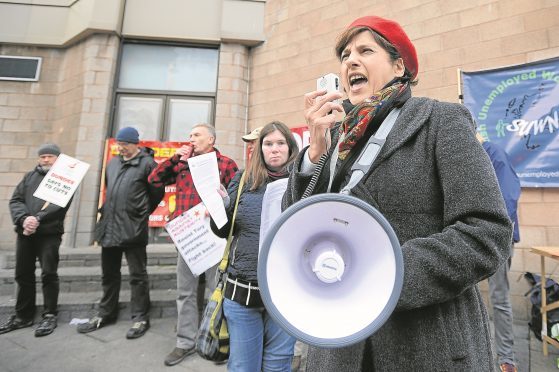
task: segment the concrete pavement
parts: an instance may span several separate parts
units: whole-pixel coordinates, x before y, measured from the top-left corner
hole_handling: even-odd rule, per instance
[[[140,371],[193,372],[223,372],[227,370],[225,365],[218,366],[195,355],[190,356],[178,365],[171,367],[164,366],[163,361],[165,357],[175,346],[175,336],[174,332],[175,318],[152,319],[151,328],[142,338],[134,340],[125,339],[126,332],[131,325],[131,321],[121,320],[114,325],[107,326],[89,334],[78,334],[75,327],[65,322],[60,324],[53,334],[42,338],[34,338],[33,328],[27,328],[0,335],[0,372],[49,372],[54,371],[67,372],[136,372]],[[516,322],[514,326],[515,340],[515,350],[519,372],[550,372],[558,370],[556,361],[559,356],[559,351],[550,345],[550,356],[543,357],[541,342],[537,341],[524,322]]]
[[[218,366],[201,358],[196,354],[189,356],[181,363],[172,367],[165,366],[163,362],[166,355],[171,352],[175,345],[175,318],[152,319],[150,329],[143,337],[133,340],[126,340],[125,335],[132,323],[128,321],[120,320],[116,324],[107,326],[88,334],[77,334],[76,326],[61,322],[53,334],[40,338],[34,337],[34,327],[27,328],[0,335],[0,371],[5,372],[109,372],[115,371],[122,372],[142,371],[149,372],[161,371],[172,372],[223,372],[227,370],[226,365]]]

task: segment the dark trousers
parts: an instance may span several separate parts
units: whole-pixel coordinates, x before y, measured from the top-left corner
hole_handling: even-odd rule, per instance
[[[149,295],[149,284],[147,270],[147,255],[145,246],[139,246],[137,247],[103,247],[101,259],[102,263],[102,279],[103,295],[99,307],[99,316],[108,319],[113,320],[118,317],[118,309],[119,295],[121,284],[121,268],[122,254],[124,253],[128,264],[131,295],[130,303],[131,309],[131,316],[134,321],[141,321],[149,319],[150,298]]]
[[[37,235],[33,234],[28,237],[18,233],[16,244],[16,257],[15,280],[17,284],[17,297],[15,309],[17,317],[26,320],[34,319],[36,307],[36,284],[35,271],[37,257],[39,260],[42,271],[41,275],[44,306],[43,315],[48,314],[57,314],[57,309],[59,289],[59,278],[57,272],[59,260],[59,249],[61,241],[61,235]]]

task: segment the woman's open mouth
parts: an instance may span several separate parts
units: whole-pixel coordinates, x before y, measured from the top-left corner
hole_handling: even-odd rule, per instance
[[[351,92],[355,92],[367,85],[368,80],[364,75],[360,74],[356,74],[349,77],[349,83]]]

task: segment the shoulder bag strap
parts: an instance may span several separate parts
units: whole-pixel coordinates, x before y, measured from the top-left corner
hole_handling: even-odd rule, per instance
[[[232,218],[231,225],[227,240],[226,246],[224,252],[224,254],[218,269],[219,272],[223,273],[226,271],[228,264],[229,252],[233,234],[235,219],[236,217],[238,204],[244,183],[245,179],[246,171],[243,171],[239,184],[236,198],[235,203],[234,212]]]
[[[367,174],[385,142],[385,140],[393,127],[400,112],[400,108],[395,108],[390,112],[374,135],[370,137],[367,143],[354,163],[351,168],[352,173],[348,184],[339,192],[342,194],[351,195],[352,188]]]

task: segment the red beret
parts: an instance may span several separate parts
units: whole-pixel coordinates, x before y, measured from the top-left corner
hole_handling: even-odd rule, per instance
[[[414,80],[417,75],[418,69],[418,60],[415,48],[403,29],[398,23],[390,20],[375,16],[367,16],[356,19],[351,24],[348,28],[361,27],[367,27],[373,30],[382,36],[394,46],[400,54],[403,60],[405,66],[411,73]]]

